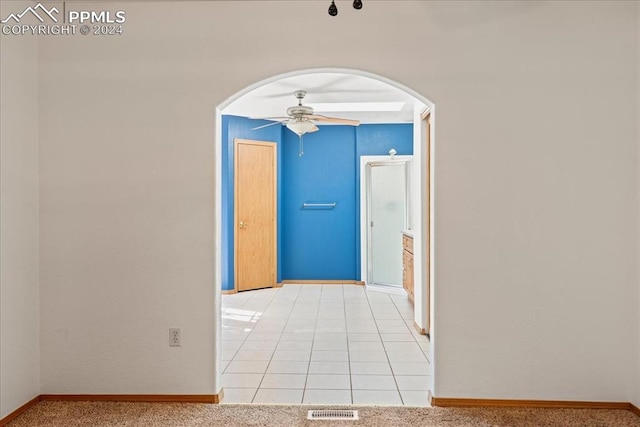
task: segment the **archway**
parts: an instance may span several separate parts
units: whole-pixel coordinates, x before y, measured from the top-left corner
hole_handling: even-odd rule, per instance
[[[223,386],[221,364],[222,334],[222,293],[221,289],[223,265],[223,228],[222,213],[223,201],[222,148],[223,134],[222,117],[224,112],[245,96],[267,85],[293,77],[332,73],[374,80],[386,84],[415,98],[416,102],[413,111],[413,155],[417,166],[413,178],[420,183],[416,196],[417,200],[417,219],[414,223],[415,267],[415,281],[418,285],[415,290],[415,317],[414,325],[417,329],[430,334],[430,349],[431,359],[428,388],[432,391],[436,360],[433,359],[436,334],[433,322],[433,308],[434,292],[434,269],[433,234],[434,205],[433,201],[434,151],[434,131],[435,113],[434,104],[425,97],[393,80],[364,71],[348,69],[323,68],[303,70],[277,75],[248,86],[216,107],[215,170],[215,282],[215,302],[216,334],[215,339],[216,369],[215,388],[219,393]],[[429,122],[424,119],[428,114]],[[427,146],[424,141],[431,141]],[[423,325],[428,325],[426,332]]]

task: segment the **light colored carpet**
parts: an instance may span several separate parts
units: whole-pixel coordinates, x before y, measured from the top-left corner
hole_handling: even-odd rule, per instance
[[[640,418],[631,412],[622,410],[544,409],[496,408],[434,408],[362,406],[272,405],[233,405],[104,402],[57,402],[45,401],[38,404],[9,424],[8,427],[35,426],[67,427],[84,426],[98,427],[107,426],[127,427],[134,426],[154,427],[159,426],[226,426],[405,426],[420,427],[443,426],[470,426],[525,426],[640,427]],[[307,421],[307,410],[327,408],[358,409],[360,421]]]

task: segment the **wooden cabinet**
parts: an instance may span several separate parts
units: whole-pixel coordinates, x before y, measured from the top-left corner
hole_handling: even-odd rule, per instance
[[[405,234],[402,235],[403,241],[403,286],[408,295],[409,298],[412,303],[414,302],[414,269],[413,265],[414,261],[413,248],[413,238]]]

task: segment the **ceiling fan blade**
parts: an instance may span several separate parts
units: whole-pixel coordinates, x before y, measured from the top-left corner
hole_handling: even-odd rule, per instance
[[[313,115],[308,115],[307,117],[308,119],[320,122],[329,123],[341,124],[357,126],[361,123],[359,120],[344,119],[340,118],[330,117],[315,114]]]
[[[256,130],[279,124],[283,124],[284,121],[276,121],[263,125],[256,127],[250,129],[252,130]]]

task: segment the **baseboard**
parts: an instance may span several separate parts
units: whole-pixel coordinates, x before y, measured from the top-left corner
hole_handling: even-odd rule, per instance
[[[631,403],[629,403],[630,408],[628,409],[635,414],[639,417],[640,417],[640,408]]]
[[[103,401],[126,402],[143,402],[188,403],[204,403],[219,404],[221,395],[220,394],[202,395],[170,395],[152,394],[148,395],[136,394],[44,394],[40,396],[40,401]]]
[[[518,407],[541,408],[560,408],[583,409],[610,409],[629,410],[633,411],[632,406],[629,402],[609,402],[587,401],[540,400],[522,400],[500,399],[483,399],[461,398],[450,398],[432,397],[431,402],[432,406],[447,407]]]
[[[222,289],[221,294],[225,295],[236,294],[238,293],[238,290],[234,288],[234,289],[227,290],[223,290]],[[284,282],[280,282],[273,285],[272,288],[278,288],[282,287]],[[266,287],[264,288],[258,288],[254,290],[263,289],[267,289],[270,287]]]
[[[3,427],[16,418],[41,401],[41,396],[37,396],[32,399],[15,410],[0,420],[0,427]]]
[[[414,329],[420,334],[423,335],[427,335],[426,331],[423,327],[422,329],[414,320],[413,325]]]
[[[103,401],[126,402],[153,402],[176,403],[204,403],[219,404],[225,394],[222,388],[218,394],[210,395],[140,395],[118,394],[111,395],[103,394],[42,394],[32,399],[0,420],[0,427],[4,427],[29,409],[42,401]]]
[[[309,284],[337,285],[346,284],[364,286],[364,281],[350,280],[285,280],[281,283],[286,284],[302,284],[300,285]]]

